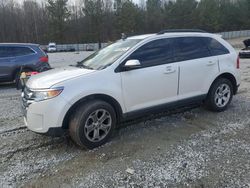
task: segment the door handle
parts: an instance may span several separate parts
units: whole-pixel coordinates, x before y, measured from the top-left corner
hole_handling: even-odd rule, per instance
[[[207,64],[207,66],[210,66],[216,64],[216,62],[214,61],[209,61]]]
[[[174,73],[176,70],[175,68],[174,70],[172,66],[167,66],[164,72],[166,74]]]

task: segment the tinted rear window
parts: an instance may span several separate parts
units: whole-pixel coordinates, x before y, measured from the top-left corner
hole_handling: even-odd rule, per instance
[[[28,47],[22,47],[6,46],[0,46],[0,56],[1,58],[8,57],[14,57],[19,56],[30,55],[36,53],[33,50]]]
[[[226,54],[230,53],[228,49],[221,44],[221,43],[216,40],[212,38],[205,37],[204,39],[205,43],[208,47],[210,49],[211,53],[213,56]]]
[[[33,50],[27,47],[12,47],[12,49],[14,56],[21,56],[33,54],[35,53]]]
[[[176,60],[179,61],[183,61],[187,60],[196,59],[200,58],[209,57],[211,54],[208,48],[204,43],[201,37],[181,37],[175,39],[175,48]]]

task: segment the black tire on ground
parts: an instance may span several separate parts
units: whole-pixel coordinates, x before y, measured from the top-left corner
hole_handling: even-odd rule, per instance
[[[219,112],[226,110],[231,102],[233,95],[233,86],[231,81],[225,78],[218,78],[212,85],[207,96],[206,101],[205,99],[205,104],[208,109],[212,111]],[[221,88],[221,91],[225,91],[224,92],[220,92],[220,90]],[[225,93],[225,94],[224,96],[223,93]],[[228,91],[228,94],[226,94],[227,93]],[[222,103],[221,105],[219,104]],[[225,100],[224,98],[225,96]],[[224,104],[223,102],[224,100]]]
[[[22,87],[20,79],[20,75],[21,75],[20,71],[17,71],[16,75],[15,73],[15,80],[14,80],[17,91],[18,90],[22,89]]]
[[[15,75],[14,81],[15,83],[15,85],[17,89],[18,90],[22,89],[22,85],[20,79],[21,74],[20,70],[18,70]],[[21,71],[23,72],[30,72],[33,70],[26,68]]]
[[[70,120],[69,125],[69,132],[71,137],[76,144],[80,146],[85,148],[92,149],[102,145],[108,141],[111,137],[113,132],[116,125],[116,114],[113,107],[109,104],[103,101],[99,100],[90,100],[92,101],[85,102],[78,107],[75,111]],[[100,137],[97,140],[97,135]]]

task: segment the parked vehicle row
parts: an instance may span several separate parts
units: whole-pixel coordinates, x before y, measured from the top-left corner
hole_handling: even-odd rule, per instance
[[[107,142],[110,138],[114,129],[120,122],[151,113],[198,103],[203,103],[208,109],[219,112],[227,109],[240,84],[239,59],[237,54],[233,47],[217,35],[197,30],[167,30],[154,34],[142,35],[125,38],[116,42],[101,50],[96,52],[75,66],[54,69],[31,77],[22,93],[23,107],[27,127],[34,132],[50,134],[68,130],[72,138],[78,145],[90,148],[97,147]]]

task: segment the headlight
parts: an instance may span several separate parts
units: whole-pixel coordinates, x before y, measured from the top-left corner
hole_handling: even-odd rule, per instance
[[[29,97],[27,97],[31,100],[35,100],[36,102],[45,100],[53,98],[59,95],[63,91],[63,87],[58,88],[49,89],[41,90],[31,90],[29,94],[28,93]]]

